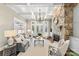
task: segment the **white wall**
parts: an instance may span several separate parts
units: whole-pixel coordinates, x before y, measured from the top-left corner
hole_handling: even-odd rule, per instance
[[[18,16],[14,11],[4,5],[0,4],[0,47],[6,44],[7,42],[5,37],[4,36],[4,31],[9,30],[15,29],[13,27],[13,21],[14,17],[16,17],[22,20],[23,20],[23,18]]]
[[[79,53],[79,5],[74,8],[73,19],[73,37],[71,39],[70,44],[70,48],[77,53]]]
[[[79,38],[79,5],[74,8],[73,21],[73,34],[74,36]]]
[[[79,38],[74,37],[70,37],[70,49],[76,52],[77,53],[79,53]]]

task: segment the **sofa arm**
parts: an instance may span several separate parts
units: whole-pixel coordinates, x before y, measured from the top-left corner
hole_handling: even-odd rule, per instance
[[[23,51],[27,50],[25,49],[29,47],[29,41],[27,41],[27,42],[23,44],[24,43],[17,43],[17,51],[25,52]]]

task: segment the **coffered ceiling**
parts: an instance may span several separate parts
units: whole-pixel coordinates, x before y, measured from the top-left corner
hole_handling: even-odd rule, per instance
[[[57,4],[53,3],[55,4],[51,3],[16,3],[12,4],[4,4],[6,5],[10,8],[14,10],[17,14],[23,17],[25,17],[23,18],[27,20],[36,19],[35,17],[37,16],[38,18],[39,14],[39,10],[41,10],[40,13],[42,18],[43,16],[44,20],[46,18],[50,18],[48,17],[52,16],[53,11],[56,6],[60,6],[62,4]]]

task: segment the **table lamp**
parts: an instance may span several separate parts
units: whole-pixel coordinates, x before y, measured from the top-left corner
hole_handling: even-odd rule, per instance
[[[14,30],[8,30],[4,31],[4,36],[7,37],[8,43],[8,45],[13,45],[14,41],[14,37],[16,36],[17,32]]]

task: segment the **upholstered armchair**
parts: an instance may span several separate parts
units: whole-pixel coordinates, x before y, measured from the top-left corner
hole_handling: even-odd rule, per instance
[[[57,48],[57,51],[53,46],[49,46],[48,53],[49,56],[64,56],[68,48],[69,44],[69,40],[66,40],[62,45]]]

